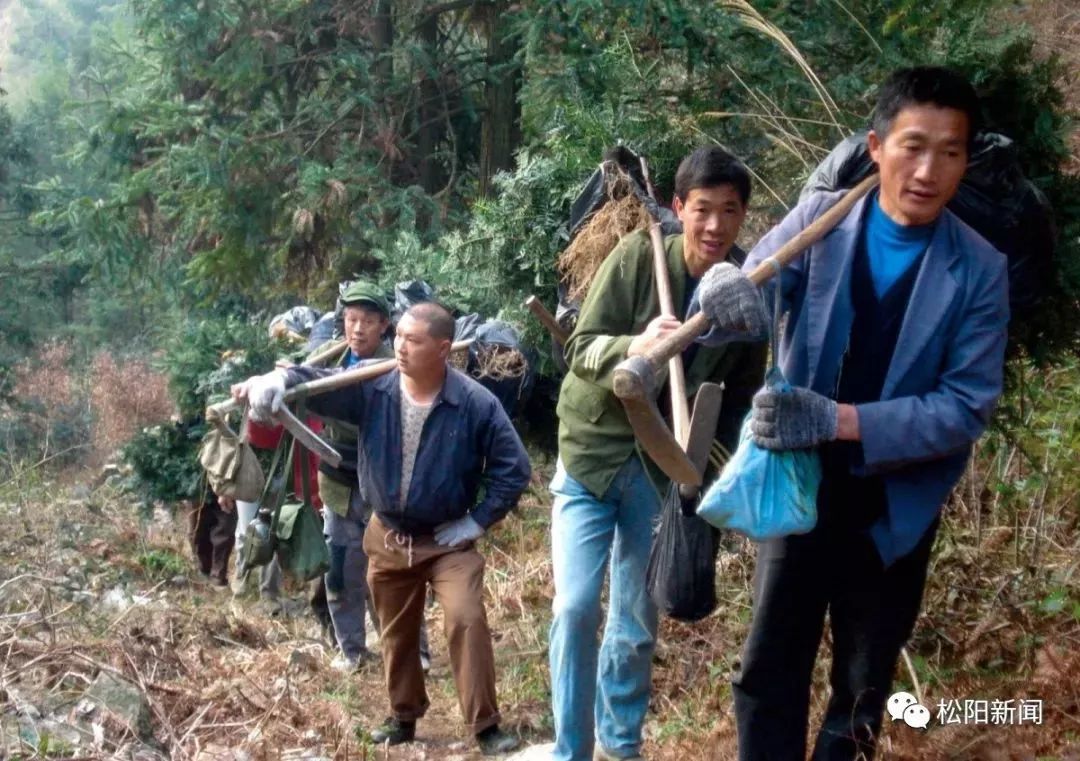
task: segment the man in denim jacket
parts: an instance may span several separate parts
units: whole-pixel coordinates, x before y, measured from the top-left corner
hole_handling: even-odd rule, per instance
[[[447,365],[454,328],[453,316],[438,304],[422,303],[410,308],[398,323],[394,345],[398,368],[376,379],[308,398],[310,411],[359,426],[356,469],[360,491],[374,512],[362,543],[369,560],[368,581],[382,627],[381,640],[392,716],[371,735],[377,743],[397,744],[413,740],[416,722],[429,708],[421,665],[419,635],[428,584],[444,612],[446,636],[462,715],[484,754],[504,753],[516,746],[517,739],[499,729],[493,649],[482,598],[484,560],[473,543],[513,508],[530,480],[531,470],[525,449],[498,400],[481,385]],[[279,407],[286,387],[341,371],[294,366],[285,372],[255,377],[236,389],[237,398],[250,398],[253,416],[263,416]]]

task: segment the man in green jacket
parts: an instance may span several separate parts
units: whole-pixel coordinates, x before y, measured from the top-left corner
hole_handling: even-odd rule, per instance
[[[666,480],[638,448],[628,419],[612,390],[612,370],[628,356],[641,354],[680,325],[700,278],[714,266],[736,271],[746,254],[734,245],[745,215],[750,192],[749,172],[737,159],[717,147],[701,147],[683,160],[676,174],[674,207],[685,233],[664,239],[676,315],[662,315],[653,274],[653,254],[648,235],[640,231],[624,238],[598,269],[565,352],[569,368],[558,401],[560,459],[553,479],[552,556],[556,592],[550,638],[550,662],[555,733],[554,761],[578,761],[640,758],[641,730],[648,704],[658,613],[645,588],[645,577],[653,530]],[[760,343],[727,343],[717,346],[693,344],[682,354],[690,396],[704,381],[723,382],[726,388],[716,438],[731,452],[752,397],[763,379],[766,346]],[[714,328],[731,336],[760,341],[767,329],[767,314],[758,295],[734,294],[729,325],[714,319]],[[597,648],[601,591],[610,559],[610,605],[601,648]]]

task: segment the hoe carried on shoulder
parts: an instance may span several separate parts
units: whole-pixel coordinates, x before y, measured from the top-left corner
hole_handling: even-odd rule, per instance
[[[642,447],[667,476],[677,483],[700,487],[703,479],[703,473],[686,452],[686,426],[676,411],[676,433],[671,431],[657,407],[656,394],[662,384],[665,365],[709,329],[709,320],[704,314],[698,313],[644,354],[626,359],[615,370],[613,376],[614,391],[623,404],[635,435]],[[846,193],[841,199],[751,272],[747,277],[756,285],[761,286],[775,274],[774,264],[780,269],[800,256],[805,250],[819,241],[839,223],[859,200],[879,183],[879,175],[873,174]]]

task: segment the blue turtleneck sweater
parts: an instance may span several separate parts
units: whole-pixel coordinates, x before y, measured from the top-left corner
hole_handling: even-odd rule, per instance
[[[896,281],[905,273],[927,248],[934,231],[935,224],[915,226],[906,226],[896,223],[881,209],[879,195],[875,193],[866,216],[866,222],[863,228],[863,241],[868,258],[872,280],[877,297],[881,298]]]

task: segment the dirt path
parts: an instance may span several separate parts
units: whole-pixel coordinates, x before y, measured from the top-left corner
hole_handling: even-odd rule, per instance
[[[95,489],[32,482],[0,493],[0,758],[233,759],[237,761],[310,758],[472,761],[481,757],[462,729],[437,609],[429,620],[435,661],[427,683],[432,707],[418,728],[418,742],[392,749],[374,748],[365,735],[388,714],[379,664],[347,676],[330,668],[333,655],[306,612],[302,591],[294,588],[286,616],[269,617],[252,597],[238,600],[201,582],[192,570],[180,520],[159,509],[150,520],[140,520],[136,506],[109,483]],[[1038,569],[1014,568],[1011,526],[984,526],[981,544],[954,508],[938,542],[922,617],[912,643],[913,669],[897,675],[901,683],[917,676],[930,706],[942,699],[1042,699],[1044,723],[1008,726],[935,726],[925,733],[890,724],[883,739],[883,761],[1080,759],[1080,600],[1065,585],[1077,560],[1069,548],[1047,553]],[[748,618],[753,549],[743,540],[725,540],[718,568],[719,608],[695,626],[663,621],[654,667],[653,702],[645,725],[645,755],[654,761],[730,760],[736,748],[729,680],[735,670]],[[538,479],[517,512],[485,539],[487,608],[495,642],[503,725],[531,744],[551,741],[546,636],[553,592],[548,549],[549,505],[542,485],[546,464],[537,463]],[[819,717],[827,697],[828,661],[822,656],[815,670],[812,715]]]

